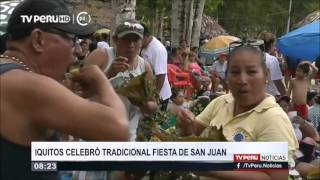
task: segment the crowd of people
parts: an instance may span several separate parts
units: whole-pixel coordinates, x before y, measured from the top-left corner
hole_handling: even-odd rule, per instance
[[[67,87],[62,83],[67,68],[74,61],[74,48],[77,35],[86,35],[94,32],[94,28],[81,26],[76,24],[64,24],[54,23],[50,24],[32,23],[22,23],[20,16],[28,14],[35,15],[51,14],[55,15],[64,14],[69,14],[67,7],[61,1],[41,0],[26,0],[19,4],[12,13],[8,23],[7,31],[6,51],[0,56],[1,60],[1,142],[1,179],[58,179],[58,172],[46,173],[31,172],[31,141],[41,141],[58,140],[57,132],[74,135],[83,139],[97,141],[128,141],[128,120],[125,107],[104,73],[96,66],[84,66],[79,73],[73,73],[71,79],[81,85],[81,97],[71,91],[74,87]],[[95,94],[95,101],[89,101],[84,97],[90,97]]]
[[[213,64],[203,64],[199,59],[198,48],[189,48],[187,40],[181,40],[179,47],[171,48],[168,42],[163,43],[153,36],[146,25],[134,19],[125,19],[118,24],[111,37],[112,44],[107,34],[95,34],[94,26],[82,26],[70,23],[22,23],[20,15],[49,15],[70,14],[65,4],[60,1],[42,0],[25,0],[15,8],[8,22],[5,46],[1,51],[0,59],[1,89],[1,129],[0,133],[1,153],[1,179],[58,179],[60,175],[56,172],[44,173],[32,172],[30,165],[31,156],[30,147],[32,141],[57,141],[64,134],[90,141],[137,141],[137,129],[144,116],[152,115],[158,110],[171,112],[175,117],[171,124],[180,132],[180,136],[199,135],[213,127],[223,128],[223,133],[227,140],[232,142],[251,141],[288,141],[289,158],[289,171],[243,172],[210,171],[204,172],[193,172],[197,175],[221,179],[288,179],[288,174],[296,172],[304,177],[319,167],[320,94],[309,87],[319,74],[319,59],[314,63],[304,60],[297,65],[295,73],[288,73],[283,59],[275,52],[276,38],[272,33],[262,32],[258,38],[264,42],[258,46],[248,43],[237,44],[227,53],[221,53]],[[136,104],[116,93],[115,88],[144,73],[147,79],[155,82],[156,89],[160,96],[159,99],[150,99],[146,102]],[[191,87],[173,87],[168,78],[168,64],[174,65],[185,73],[189,74],[194,94],[188,93]],[[85,175],[89,180],[102,176],[120,179],[133,178],[125,172],[107,173],[103,172],[90,172]],[[206,107],[198,116],[190,111],[199,101]],[[81,62],[81,68],[66,73],[75,62]],[[79,177],[79,173],[74,173],[74,177]]]

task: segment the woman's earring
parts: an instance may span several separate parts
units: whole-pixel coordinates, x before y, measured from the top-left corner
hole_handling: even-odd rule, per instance
[[[268,84],[268,80],[267,79],[265,83]]]

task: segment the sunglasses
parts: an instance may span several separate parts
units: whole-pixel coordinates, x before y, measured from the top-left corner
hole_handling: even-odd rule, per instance
[[[43,29],[43,31],[50,33],[56,34],[60,36],[65,39],[70,41],[71,39],[72,45],[73,48],[76,44],[77,38],[74,34],[67,33],[58,29],[54,28],[50,28],[52,29]]]
[[[231,51],[236,48],[242,46],[250,46],[255,48],[259,50],[263,50],[265,49],[264,46],[264,41],[259,39],[254,39],[256,40],[249,40],[239,41],[235,41],[229,44],[229,55]]]

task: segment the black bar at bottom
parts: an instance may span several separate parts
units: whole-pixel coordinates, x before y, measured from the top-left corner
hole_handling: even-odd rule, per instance
[[[178,161],[170,162],[166,161],[158,162],[147,162],[143,161],[133,162],[132,161],[126,162],[103,162],[97,161],[99,162],[58,162],[58,170],[86,170],[90,171],[97,170],[97,171],[102,170],[128,170],[132,171],[141,170],[160,170],[187,171],[195,171],[218,170],[234,170],[239,169],[239,163],[216,163],[194,162],[176,162]],[[276,162],[277,164],[281,164],[281,168],[274,168],[277,169],[288,169],[288,162]],[[253,168],[247,168],[240,166],[240,169],[255,169]],[[264,162],[260,162],[259,164]]]
[[[219,170],[233,170],[234,168],[234,163],[204,163],[182,162],[135,162],[129,161],[131,162],[58,162],[58,170],[214,170],[212,169]]]

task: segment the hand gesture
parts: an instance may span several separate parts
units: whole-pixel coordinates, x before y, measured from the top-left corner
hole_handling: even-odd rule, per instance
[[[105,76],[103,72],[100,70],[98,66],[94,65],[90,65],[77,70],[71,70],[69,74],[69,77],[67,77],[67,84],[70,89],[77,94],[83,97],[87,98],[99,93],[103,86],[107,86],[107,82],[108,80]]]
[[[128,63],[128,58],[120,56],[118,57],[117,57],[111,65],[110,69],[108,71],[108,76],[110,77],[114,77],[117,73],[122,72],[123,72],[129,69],[130,65]]]
[[[178,112],[177,117],[177,125],[182,131],[182,135],[191,134],[189,133],[193,134],[193,125],[195,120],[195,116],[190,110],[186,109],[182,109]]]
[[[158,105],[155,101],[148,101],[144,103],[143,104],[140,108],[141,112],[143,112],[145,114],[151,115],[155,113],[157,109]]]

